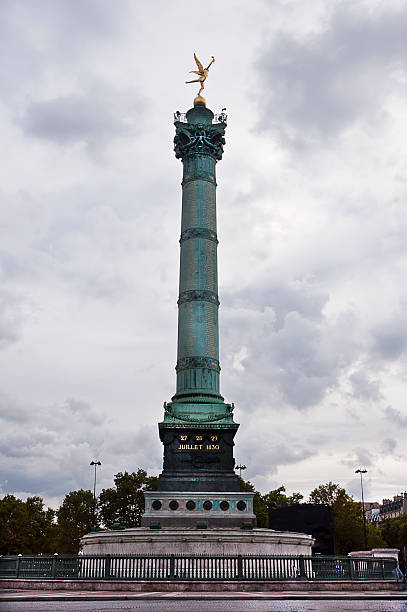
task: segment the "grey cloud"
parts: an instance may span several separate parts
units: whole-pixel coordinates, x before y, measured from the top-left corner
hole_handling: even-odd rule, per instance
[[[113,3],[106,0],[88,0],[84,3],[74,2],[67,0],[38,0],[34,3],[24,0],[18,0],[11,2],[3,0],[1,7],[0,34],[0,52],[2,59],[1,79],[2,87],[2,100],[7,99],[8,95],[23,90],[25,95],[28,87],[35,87],[40,79],[52,70],[61,71],[75,79],[86,70],[89,61],[94,55],[87,53],[90,48],[93,52],[98,45],[109,44],[123,33],[123,28],[129,27],[126,18],[128,0],[123,0],[120,11]],[[133,15],[132,24],[133,31],[137,31],[137,15]]]
[[[31,413],[30,409],[28,405],[24,405],[17,402],[4,394],[0,394],[0,420],[11,423],[20,423],[24,422]]]
[[[380,390],[380,385],[379,381],[371,379],[367,373],[361,370],[359,370],[348,376],[352,386],[352,394],[356,399],[376,401],[382,397]]]
[[[48,100],[31,102],[26,109],[24,115],[18,122],[27,135],[54,142],[60,145],[64,145],[83,142],[94,151],[106,145],[112,138],[123,137],[133,137],[139,127],[134,124],[135,107],[140,120],[144,105],[142,99],[136,94],[128,91],[125,96],[116,92],[100,87],[93,91],[81,96],[66,96]]]
[[[48,456],[50,448],[58,442],[59,437],[56,431],[49,431],[39,428],[35,428],[30,431],[20,430],[11,431],[4,435],[0,436],[0,453],[9,458],[21,458],[28,457],[37,453],[44,456]]]
[[[14,494],[16,492],[26,492],[30,495],[37,495],[50,497],[63,495],[64,491],[69,491],[71,485],[74,490],[77,486],[76,482],[72,480],[69,471],[60,466],[55,466],[53,473],[40,472],[39,469],[35,475],[26,469],[26,463],[36,460],[33,454],[29,461],[23,461],[19,464],[8,461],[8,473],[0,469],[0,474],[6,475],[7,485],[3,489],[4,493]],[[61,483],[61,475],[63,476],[65,482]],[[90,488],[87,482],[83,488]]]
[[[134,428],[131,431],[120,428],[111,433],[105,441],[103,447],[103,452],[105,456],[115,457],[116,470],[122,471],[126,469],[130,471],[139,467],[146,469],[149,473],[158,475],[162,469],[162,445],[159,439],[157,426],[152,424]]]
[[[291,447],[281,444],[274,446],[272,454],[269,455],[269,459],[275,466],[281,465],[294,464],[302,461],[308,458],[317,454],[317,452],[310,448],[306,448],[300,445],[295,448]]]
[[[351,455],[350,455],[341,461],[344,465],[354,469],[361,468],[365,468],[371,466],[373,462],[373,454],[368,449],[359,447],[354,449]]]
[[[102,424],[105,419],[87,402],[70,397],[62,404],[61,409],[62,411],[67,413],[71,412],[73,416],[79,418],[84,421],[91,426],[97,426]]]
[[[120,24],[124,22],[124,10],[118,11],[117,7],[113,6],[109,0],[87,0],[85,4],[72,2],[68,0],[60,0],[57,4],[51,0],[38,0],[35,7],[37,15],[41,18],[46,19],[47,24],[52,24],[56,36],[65,35],[66,40],[78,45],[85,44],[90,37],[104,39],[120,32]],[[24,2],[26,8],[31,4]],[[123,5],[127,5],[127,0],[124,0]]]
[[[320,320],[322,316],[322,310],[329,300],[329,296],[304,280],[297,279],[292,281],[267,282],[256,285],[247,286],[233,293],[227,292],[222,292],[222,302],[227,306],[234,307],[253,308],[262,311],[266,306],[272,308],[276,317],[275,321],[276,329],[280,329],[284,324],[284,319],[287,314],[291,312],[296,312],[307,318],[314,320]]]
[[[329,320],[323,315],[323,307],[329,298],[304,283],[298,293],[304,292],[304,299],[297,297],[289,303],[286,299],[286,292],[273,289],[270,294],[264,293],[257,295],[255,288],[247,287],[250,300],[245,308],[225,308],[224,317],[227,323],[223,330],[226,348],[224,361],[225,369],[234,371],[233,386],[250,410],[260,401],[264,403],[264,384],[268,389],[268,400],[271,405],[281,403],[281,399],[300,409],[315,405],[323,398],[327,391],[336,387],[343,371],[350,366],[360,351],[357,338],[350,333],[355,326],[355,317],[350,313],[343,313],[335,319]],[[273,300],[273,307],[263,301],[266,297]],[[235,300],[229,295],[229,303],[233,304]],[[258,389],[263,389],[259,397]]]
[[[245,459],[251,474],[273,474],[277,472],[279,466],[295,464],[318,454],[316,447],[305,445],[302,441],[288,435],[284,441],[279,440],[278,436],[274,437],[260,432],[256,432],[255,441],[257,442],[253,446],[253,438],[246,433],[245,438],[239,442],[238,454]]]
[[[115,413],[108,418],[101,415],[87,402],[73,397],[53,406],[36,406],[18,403],[13,399],[2,396],[0,403],[0,482],[8,481],[7,492],[19,491],[61,498],[67,491],[82,487],[88,488],[91,480],[88,468],[91,459],[98,458],[102,460],[103,470],[101,486],[111,486],[112,475],[119,471],[136,469],[141,466],[157,474],[161,466],[162,449],[155,427],[151,425],[139,428],[135,425],[125,430]]]
[[[397,446],[397,441],[391,438],[385,438],[381,443],[381,449],[384,455],[385,454],[389,454],[391,455],[395,450]]]
[[[61,191],[57,197],[48,196],[46,202],[34,194],[17,194],[14,198],[0,199],[0,223],[5,229],[0,260],[0,277],[5,287],[7,282],[15,283],[16,279],[24,285],[28,294],[32,294],[31,287],[32,283],[51,286],[57,278],[81,294],[99,299],[116,300],[128,295],[133,273],[134,261],[157,252],[163,233],[168,232],[164,214],[156,224],[160,231],[146,239],[145,228],[145,210],[140,204],[144,198],[131,195],[137,202],[128,202],[130,197],[127,191],[117,193],[117,187],[107,188],[102,195],[96,188],[89,190],[78,189]],[[31,308],[41,309],[35,298],[28,304],[22,302],[18,308],[12,294],[4,293],[4,302],[14,300],[15,307],[13,311],[16,320],[20,312],[24,314]],[[16,214],[6,214],[12,207]],[[157,208],[164,205],[159,201]],[[162,187],[159,182],[157,192]],[[132,273],[128,273],[131,265]]]
[[[358,121],[375,123],[385,121],[384,101],[393,93],[405,96],[405,86],[407,42],[405,34],[407,27],[407,14],[404,8],[400,10],[388,7],[367,12],[362,5],[352,6],[347,3],[339,3],[333,10],[318,32],[300,38],[290,33],[283,32],[276,36],[257,63],[261,93],[259,100],[262,118],[258,125],[259,129],[270,129],[280,133],[282,141],[301,150],[306,146],[341,132]]]
[[[373,340],[373,349],[379,356],[387,360],[394,360],[400,358],[407,348],[407,319],[404,312],[398,312],[391,319],[384,322],[372,330]]]
[[[15,342],[19,339],[24,318],[23,314],[24,308],[22,299],[4,290],[0,290],[0,348],[4,348],[10,344]]]
[[[4,250],[0,251],[0,276],[3,281],[6,280],[13,279],[25,272],[24,268],[20,264],[20,263],[15,255]],[[4,201],[0,201],[0,207],[9,205],[11,203]]]
[[[361,501],[361,491],[360,478],[355,476],[354,478],[345,483],[345,488],[348,493],[352,496],[355,501]],[[372,492],[371,494],[372,486],[372,482],[370,478],[365,476],[363,480],[364,498],[365,500],[374,501],[378,501],[372,497]]]
[[[22,491],[37,493],[50,496],[57,495],[62,496],[66,490],[83,486],[87,481],[86,476],[83,472],[93,454],[91,446],[76,439],[76,432],[69,432],[69,423],[65,422],[65,431],[46,431],[46,424],[42,428],[36,425],[26,432],[22,429],[14,430],[3,429],[4,433],[0,440],[0,481],[7,479],[9,492]]]
[[[89,0],[86,4],[73,3],[68,0],[62,0],[57,3],[47,0],[39,0],[34,7],[28,2],[7,3],[2,9],[2,24],[0,28],[0,50],[6,67],[2,74],[2,96],[5,101],[11,93],[9,105],[15,121],[26,135],[63,146],[82,143],[94,154],[100,153],[112,139],[134,136],[141,129],[145,100],[138,92],[131,88],[115,86],[97,76],[98,71],[89,67],[88,59],[98,52],[98,45],[103,45],[99,52],[103,56],[105,45],[110,45],[127,25],[123,10],[117,11],[110,2]],[[53,71],[64,74],[65,82],[61,86],[63,93],[55,92],[52,97],[38,99],[39,84],[48,80]],[[76,93],[66,93],[66,85]],[[137,15],[131,25],[136,29]]]
[[[100,425],[104,422],[105,418],[98,414],[94,408],[87,402],[71,397],[67,399],[59,404],[48,406],[37,406],[30,404],[20,403],[9,397],[4,394],[0,396],[0,419],[8,423],[15,424],[17,431],[23,432],[23,428],[20,427],[19,423],[24,422],[30,425],[28,432],[32,430],[33,424],[47,423],[49,430],[58,432],[66,427],[67,419],[71,419],[71,424],[80,423],[81,427],[86,424],[94,427]],[[26,431],[23,435],[29,435]]]
[[[137,241],[137,236],[142,233],[142,226],[138,221],[138,216],[134,213],[134,220],[128,221],[123,220],[113,206],[99,205],[91,207],[83,216],[78,210],[75,223],[68,231],[65,227],[58,228],[61,233],[54,254],[62,264],[61,271],[63,277],[77,289],[80,293],[98,299],[119,300],[129,296],[129,279],[125,273],[127,261],[132,257],[140,256],[137,247],[141,246]],[[55,233],[55,227],[49,233]]]
[[[384,414],[387,420],[399,427],[403,428],[407,428],[407,415],[403,415],[400,410],[394,408],[389,406],[384,409]]]
[[[173,62],[161,57],[173,27],[184,27],[187,11],[174,11],[165,1],[151,7],[123,0],[119,8],[109,0],[90,0],[83,4],[69,0],[4,0],[0,25],[1,80],[7,156],[0,224],[3,230],[2,288],[33,300],[34,315],[25,302],[7,308],[0,330],[7,331],[0,357],[5,391],[20,398],[0,403],[3,475],[13,489],[60,495],[70,488],[89,487],[89,460],[100,457],[102,486],[110,486],[112,475],[121,469],[161,468],[162,450],[155,424],[141,429],[140,422],[155,423],[161,416],[162,401],[173,395],[176,336],[176,292],[181,165],[171,155],[172,128],[169,114],[193,93],[183,89],[185,41],[175,41]],[[237,421],[242,423],[236,448],[237,457],[260,475],[293,463],[296,470],[281,469],[281,479],[310,480],[356,446],[379,449],[382,435],[396,437],[401,450],[404,427],[390,425],[376,409],[367,416],[364,403],[380,399],[379,379],[402,411],[402,381],[392,386],[394,370],[385,372],[388,361],[405,353],[405,317],[372,330],[404,287],[401,278],[405,240],[402,183],[391,184],[391,173],[403,174],[402,148],[388,120],[372,146],[370,125],[387,119],[379,114],[388,94],[399,92],[397,71],[390,70],[404,44],[398,29],[394,40],[384,44],[380,32],[391,29],[389,1],[383,4],[382,19],[372,10],[360,15],[360,3],[336,1],[326,4],[330,17],[317,31],[319,14],[311,2],[282,34],[294,3],[278,2],[279,20],[269,24],[274,40],[259,62],[260,87],[262,118],[241,99],[241,83],[250,76],[251,62],[269,15],[268,2],[241,3],[242,10],[232,12],[211,0],[219,24],[206,24],[220,50],[210,81],[211,100],[233,99],[226,156],[219,169],[221,224],[226,228],[225,253],[233,253],[229,272],[222,262],[220,280],[238,291],[221,292],[221,332],[222,392],[237,405]],[[246,129],[255,116],[268,129],[279,129],[290,145],[321,144],[317,166],[312,159],[293,167],[290,157]],[[222,73],[247,27],[247,16],[252,26],[240,64],[241,77],[224,86]],[[333,137],[356,125],[355,138],[341,140],[337,165],[325,147]],[[390,270],[389,295],[366,303]],[[148,110],[137,91],[123,91],[133,79],[152,97]],[[98,150],[109,152],[109,164],[91,164]],[[307,460],[321,446],[330,453],[323,462]],[[163,103],[162,91],[173,79],[182,89],[167,87],[169,106]],[[220,26],[220,13],[229,19],[229,37]],[[360,422],[348,418],[347,408],[362,416]],[[154,29],[159,43],[153,50],[149,33]],[[402,105],[395,125],[403,132]],[[345,222],[356,205],[358,218]],[[310,442],[310,430],[322,439]],[[292,407],[310,410],[300,416]],[[370,219],[359,226],[362,212]],[[353,160],[358,168],[343,170]],[[249,434],[250,418],[257,425]],[[311,34],[301,38],[304,25]],[[138,18],[144,27],[138,37]]]

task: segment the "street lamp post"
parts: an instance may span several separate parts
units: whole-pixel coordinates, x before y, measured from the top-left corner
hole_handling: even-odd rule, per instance
[[[94,526],[96,523],[96,490],[97,470],[97,466],[101,466],[101,462],[99,461],[93,461],[93,459],[90,463],[90,466],[94,466],[94,480],[93,497],[94,507],[93,512],[94,522]]]
[[[355,474],[360,474],[361,493],[362,505],[363,520],[364,536],[364,541],[365,549],[366,551],[368,546],[367,541],[367,531],[366,524],[365,507],[364,502],[363,481],[363,474],[364,474],[368,473],[366,469],[359,469],[355,470]]]
[[[242,470],[246,469],[248,467],[244,465],[237,465],[236,464],[235,469],[239,469],[240,471],[240,479],[242,476]]]

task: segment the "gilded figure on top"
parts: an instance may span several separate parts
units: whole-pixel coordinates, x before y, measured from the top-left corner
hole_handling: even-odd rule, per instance
[[[199,76],[198,78],[185,83],[191,83],[200,82],[200,88],[196,99],[194,103],[201,102],[205,103],[205,99],[200,95],[203,90],[205,85],[205,81],[208,76],[210,67],[215,61],[214,55],[206,68],[204,68],[202,64],[197,57],[194,52],[194,58],[198,68],[198,70],[193,70],[189,72],[193,73]]]

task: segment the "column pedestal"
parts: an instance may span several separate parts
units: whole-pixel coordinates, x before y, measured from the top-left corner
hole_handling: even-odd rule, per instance
[[[150,491],[144,493],[146,506],[142,519],[142,525],[153,529],[178,527],[198,529],[229,528],[252,529],[256,524],[256,518],[253,512],[253,493],[239,492],[232,493],[222,492],[196,492],[174,491],[170,492],[160,491]]]

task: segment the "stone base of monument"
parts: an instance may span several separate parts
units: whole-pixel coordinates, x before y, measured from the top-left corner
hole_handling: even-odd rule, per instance
[[[144,555],[149,556],[172,555],[224,555],[311,555],[314,539],[310,535],[255,528],[256,518],[253,512],[253,492],[221,492],[145,491],[145,512],[142,517],[142,527],[108,531],[92,532],[84,536],[81,541],[83,555]]]
[[[144,491],[145,511],[142,517],[141,526],[166,529],[175,527],[200,529],[211,528],[251,528],[256,526],[256,517],[253,511],[253,501],[254,493],[248,492],[226,492]]]
[[[143,527],[114,531],[92,532],[85,535],[81,541],[82,550],[84,555],[168,555],[172,554],[179,555],[311,555],[314,539],[309,535],[291,532],[280,532],[269,529],[253,529],[249,530],[225,528],[197,529],[180,528],[154,529]]]

